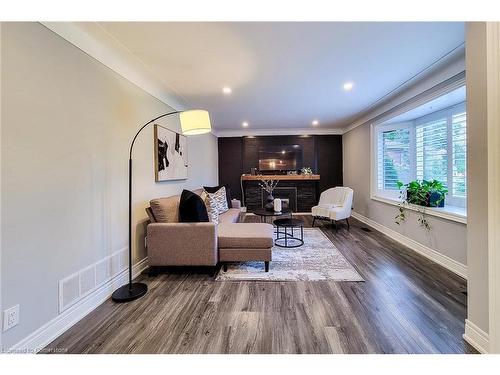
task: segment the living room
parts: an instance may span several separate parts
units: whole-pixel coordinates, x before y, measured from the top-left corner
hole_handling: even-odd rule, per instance
[[[303,19],[255,22],[211,22],[183,17],[178,21],[96,21],[88,22],[1,22],[1,254],[0,309],[2,313],[1,350],[7,353],[130,354],[492,354],[500,351],[498,280],[499,156],[500,22],[426,21],[424,17],[410,21],[388,22],[360,21],[294,22]]]

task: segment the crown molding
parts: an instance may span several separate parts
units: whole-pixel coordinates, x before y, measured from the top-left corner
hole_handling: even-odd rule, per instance
[[[96,22],[39,22],[44,26],[87,54],[154,97],[175,110],[184,110],[190,107],[186,100],[172,90],[163,82],[152,74],[145,65],[122,44],[102,27]]]
[[[326,128],[322,129],[318,128],[290,128],[278,129],[274,128],[272,129],[241,129],[237,130],[231,129],[214,129],[214,134],[218,137],[233,137],[256,136],[290,135],[341,135],[344,133],[342,128]]]
[[[409,110],[434,98],[439,96],[439,90],[445,93],[453,84],[457,83],[456,87],[460,87],[460,85],[465,85],[465,47],[464,45],[457,48],[451,53],[434,63],[401,85],[390,94],[382,100],[380,99],[361,112],[361,116],[349,123],[345,124],[342,128],[344,134],[364,124],[385,118],[386,119],[397,115],[398,110],[403,111]],[[449,86],[442,90],[442,86]]]

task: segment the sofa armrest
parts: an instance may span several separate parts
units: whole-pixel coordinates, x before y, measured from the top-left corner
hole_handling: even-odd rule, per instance
[[[191,265],[206,266],[213,266],[217,264],[218,260],[216,227],[214,223],[208,222],[200,223],[153,223],[148,225],[147,230],[147,247],[149,264],[152,266],[187,266]]]
[[[236,199],[232,199],[231,202],[232,208],[241,209],[241,201]]]

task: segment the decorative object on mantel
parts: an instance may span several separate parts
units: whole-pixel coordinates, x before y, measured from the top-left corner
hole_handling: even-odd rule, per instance
[[[274,198],[272,194],[277,185],[279,181],[277,180],[262,180],[259,184],[262,189],[263,189],[268,193],[267,200],[268,203],[264,206],[267,210],[272,211],[274,210]]]
[[[309,167],[305,167],[301,168],[301,174],[307,175],[311,175],[313,173],[311,168]]]
[[[134,144],[138,136],[144,128],[162,118],[179,113],[181,127],[183,134],[188,135],[201,134],[210,132],[211,126],[209,115],[207,111],[201,110],[189,110],[187,111],[174,111],[158,116],[144,124],[137,132],[131,142],[129,152],[128,175],[128,183],[129,187],[128,196],[128,254],[129,258],[128,271],[128,283],[115,290],[112,295],[112,300],[120,303],[133,301],[143,296],[147,293],[148,288],[145,283],[133,283],[132,280],[132,182],[133,162],[132,157]]]
[[[274,212],[277,213],[281,213],[282,209],[282,202],[280,198],[275,198],[274,201]]]
[[[395,223],[399,225],[406,220],[406,210],[410,204],[421,214],[418,220],[421,226],[427,230],[431,229],[430,225],[427,220],[425,210],[426,207],[444,207],[444,203],[445,195],[449,192],[443,183],[437,180],[433,180],[429,181],[425,180],[420,181],[417,180],[404,184],[398,180],[397,186],[400,190],[398,209],[398,214],[395,218]]]

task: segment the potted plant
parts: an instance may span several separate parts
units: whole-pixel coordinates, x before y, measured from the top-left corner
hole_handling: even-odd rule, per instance
[[[312,173],[312,169],[309,167],[305,167],[301,168],[301,174],[306,175],[311,175]]]
[[[444,207],[444,199],[448,191],[442,182],[435,180],[421,180],[421,181],[417,180],[404,184],[398,180],[397,185],[400,190],[400,202],[398,205],[398,215],[394,218],[397,225],[406,220],[406,210],[409,205],[414,205],[416,209],[421,215],[418,220],[425,229],[430,229],[430,226],[426,218],[425,211],[425,207]]]

